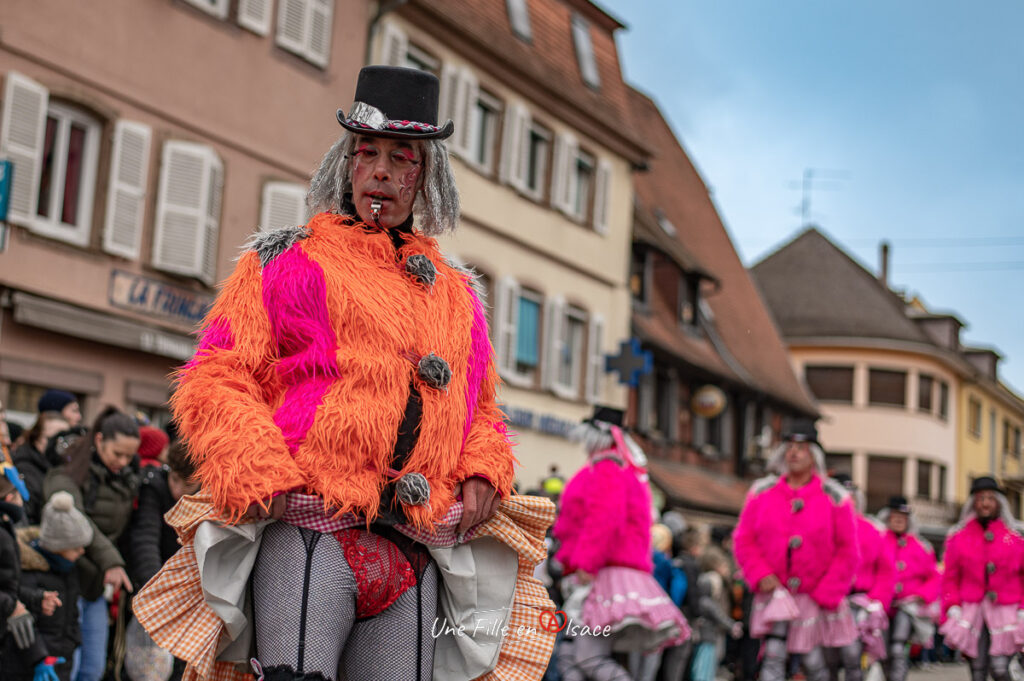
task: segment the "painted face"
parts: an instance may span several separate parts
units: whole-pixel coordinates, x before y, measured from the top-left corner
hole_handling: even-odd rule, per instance
[[[979,518],[991,519],[995,517],[998,512],[999,504],[995,492],[989,490],[985,490],[974,493],[973,500],[973,507],[976,514]]]
[[[104,439],[101,434],[96,434],[96,448],[102,462],[112,473],[117,473],[131,462],[137,451],[140,444],[140,438],[126,435],[118,432],[113,438]]]
[[[890,513],[887,524],[889,529],[898,534],[902,534],[906,532],[908,527],[908,518],[907,514],[893,509]]]
[[[799,475],[805,473],[813,468],[814,460],[810,447],[810,443],[806,442],[793,442],[788,445],[785,455],[785,461],[787,468],[790,473]]]
[[[380,204],[379,225],[385,228],[391,228],[402,224],[411,214],[416,195],[422,185],[423,157],[420,141],[357,136],[351,167],[353,199],[359,217],[367,224],[376,224],[370,207],[376,199]]]

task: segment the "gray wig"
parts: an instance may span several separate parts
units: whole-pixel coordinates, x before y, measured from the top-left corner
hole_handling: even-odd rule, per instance
[[[450,164],[446,145],[439,139],[420,140],[423,154],[424,174],[422,190],[417,194],[414,211],[419,217],[419,228],[426,236],[436,236],[456,230],[460,211],[459,198]],[[326,212],[341,212],[345,196],[352,193],[351,172],[351,157],[355,150],[355,135],[345,131],[327,153],[313,176],[306,202],[313,213]]]
[[[999,512],[998,516],[1003,522],[1007,529],[1019,535],[1024,536],[1024,528],[1020,522],[1013,517],[1008,501],[1002,492],[995,492],[999,508]],[[977,517],[974,507],[974,495],[970,495],[968,499],[963,505],[958,523],[952,526],[947,533],[947,538],[963,529],[971,520]]]
[[[767,470],[772,473],[780,475],[789,472],[785,462],[785,455],[788,448],[791,443],[783,442],[776,449],[769,458],[767,465]],[[827,477],[827,470],[825,460],[825,455],[820,446],[812,442],[810,445],[810,451],[813,457],[815,469],[818,474],[823,477]]]

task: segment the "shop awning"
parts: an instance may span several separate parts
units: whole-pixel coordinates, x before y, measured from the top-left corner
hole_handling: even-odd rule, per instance
[[[648,471],[652,480],[666,495],[671,506],[734,517],[738,515],[744,503],[749,483],[734,476],[713,472],[695,465],[665,461],[651,458],[648,462]]]

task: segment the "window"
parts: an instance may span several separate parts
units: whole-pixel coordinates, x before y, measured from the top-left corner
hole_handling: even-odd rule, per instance
[[[633,244],[632,253],[630,275],[630,287],[633,301],[640,304],[648,304],[649,280],[649,265],[648,260],[649,256],[648,251],[637,244]]]
[[[551,205],[572,219],[585,224],[591,224],[598,233],[606,233],[609,224],[611,165],[604,159],[596,160],[593,155],[580,149],[578,142],[571,134],[564,133],[556,136],[553,161]]]
[[[841,473],[852,476],[853,475],[852,454],[848,453],[826,453],[825,458],[826,469],[831,477]]]
[[[918,382],[918,408],[920,412],[931,413],[933,409],[933,404],[932,395],[934,382],[934,378],[927,374],[920,374]]]
[[[416,45],[412,44],[408,44],[404,58],[404,66],[431,73],[437,77],[440,73],[440,61],[435,57]]]
[[[477,127],[473,139],[474,147],[471,151],[470,158],[479,168],[490,174],[494,168],[495,146],[497,142],[498,121],[501,107],[499,101],[494,97],[483,91],[479,91],[475,106],[475,112],[472,118],[472,123]]]
[[[539,365],[540,358],[539,353],[540,325],[542,298],[539,293],[523,289],[517,301],[518,313],[518,326],[515,349],[515,370],[517,374],[533,378]]]
[[[1007,419],[1003,419],[1003,452],[1014,457],[1019,457],[1021,453],[1020,449],[1021,441],[1021,430],[1019,426],[1015,426]]]
[[[943,420],[948,420],[949,389],[949,385],[944,381],[939,381],[939,418]]]
[[[574,398],[579,396],[583,373],[587,320],[586,312],[576,307],[570,305],[564,307],[564,315],[559,326],[560,338],[558,345],[555,366],[557,387],[563,389],[565,396]]]
[[[678,320],[681,325],[685,327],[696,327],[697,319],[698,297],[698,280],[694,277],[686,276],[682,276],[679,281],[678,310]]]
[[[666,371],[659,371],[656,375],[656,396],[657,400],[656,421],[656,429],[663,437],[672,442],[678,440],[679,434],[679,386],[674,374]]]
[[[907,372],[900,371],[877,369],[869,369],[869,404],[876,405],[905,406]]]
[[[541,359],[541,321],[543,302],[542,294],[523,288],[513,277],[502,277],[496,284],[495,327],[494,333],[498,368],[507,382],[522,387],[536,387]]]
[[[301,184],[285,182],[268,182],[263,185],[260,215],[258,226],[260,231],[268,231],[284,227],[292,227],[304,225],[308,220],[308,212],[305,202],[307,187]]]
[[[808,387],[816,398],[821,401],[836,402],[852,404],[853,400],[853,389],[854,371],[853,367],[835,366],[805,366],[805,379]]]
[[[1021,457],[1021,428],[1017,426],[1012,429],[1012,443],[1011,454],[1016,457]]]
[[[531,33],[530,20],[528,11],[527,0],[507,0],[507,7],[511,26],[518,37],[527,41],[531,41]]]
[[[886,505],[891,496],[903,495],[904,459],[898,458],[870,455],[868,459],[868,485],[865,491],[868,513],[875,513]]]
[[[207,13],[220,19],[224,19],[228,16],[229,0],[185,0],[188,4],[198,8]]]
[[[531,121],[528,129],[526,155],[525,182],[525,190],[532,196],[539,199],[543,193],[546,182],[547,168],[551,145],[552,133],[542,125],[535,121]]]
[[[917,464],[917,496],[930,499],[932,495],[931,477],[933,464],[930,462],[919,460]]]
[[[580,15],[574,14],[572,18],[572,32],[577,59],[584,82],[595,89],[601,85],[592,43],[589,23]]]
[[[940,502],[946,502],[946,482],[947,470],[945,465],[938,465],[938,481],[937,500]]]
[[[982,433],[982,406],[981,401],[974,397],[968,398],[967,413],[967,429],[970,434],[976,437],[980,437]]]
[[[329,61],[333,19],[334,0],[281,0],[278,11],[276,43],[283,48],[322,68],[326,67]]]
[[[222,163],[214,150],[206,145],[177,141],[169,141],[164,144],[155,222],[152,261],[154,267],[168,272],[195,277],[209,285],[215,283],[219,235],[219,224],[224,171]]]

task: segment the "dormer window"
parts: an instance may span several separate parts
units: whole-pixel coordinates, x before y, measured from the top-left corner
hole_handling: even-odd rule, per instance
[[[507,7],[511,26],[516,35],[520,38],[526,41],[531,41],[532,37],[530,23],[527,0],[507,0]]]
[[[596,89],[600,87],[600,80],[592,43],[589,23],[580,15],[574,14],[572,18],[572,32],[577,57],[583,79],[586,84]]]

